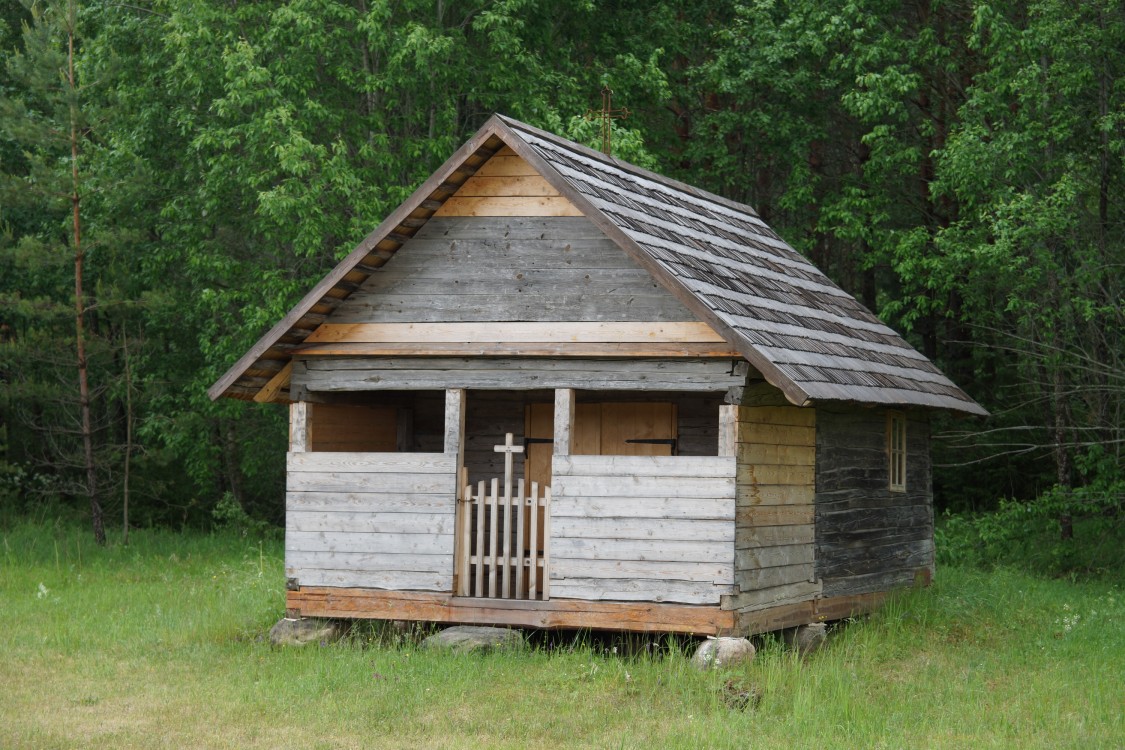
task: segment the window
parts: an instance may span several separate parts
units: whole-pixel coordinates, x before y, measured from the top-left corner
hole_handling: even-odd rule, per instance
[[[889,481],[889,490],[902,492],[906,490],[906,420],[904,412],[891,412],[887,413],[887,450]]]

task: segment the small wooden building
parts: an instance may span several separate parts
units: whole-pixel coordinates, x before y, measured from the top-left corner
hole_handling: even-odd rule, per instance
[[[214,385],[209,395],[290,403],[291,429],[286,502],[287,607],[290,615],[745,635],[865,611],[894,588],[931,578],[934,556],[928,414],[936,408],[977,415],[986,413],[917,351],[779,238],[751,208],[646,171],[507,118],[495,116]]]

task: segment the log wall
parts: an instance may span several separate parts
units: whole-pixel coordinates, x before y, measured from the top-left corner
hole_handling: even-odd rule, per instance
[[[287,461],[286,528],[286,575],[304,586],[351,586],[390,590],[449,591],[452,585],[455,522],[454,515],[457,455],[441,453],[338,453],[290,452]]]
[[[752,619],[754,612],[815,599],[822,590],[815,571],[814,480],[817,423],[815,410],[787,405],[736,406],[735,453],[737,460],[737,514],[735,530],[735,579],[738,589],[736,595],[724,597],[723,608],[738,610],[743,620]]]
[[[886,410],[869,408],[817,407],[816,525],[817,574],[823,581],[824,596],[849,595],[888,590],[915,582],[918,577],[928,580],[934,565],[933,516],[928,416],[920,412],[907,412],[906,492],[890,491],[886,447]]]
[[[721,596],[734,592],[735,572],[734,532],[735,500],[735,462],[734,457],[554,456],[552,461],[551,586],[552,598],[718,604]]]

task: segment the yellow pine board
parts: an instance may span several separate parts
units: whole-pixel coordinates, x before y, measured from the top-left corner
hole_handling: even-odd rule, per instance
[[[575,217],[584,215],[570,201],[562,197],[460,197],[455,195],[449,199],[435,212],[434,216],[472,216],[477,217],[494,216],[498,217],[513,216],[571,216]]]
[[[485,176],[475,175],[467,180],[454,195],[459,198],[472,197],[556,197],[561,194],[543,178],[537,175],[523,176]]]
[[[323,324],[306,338],[306,343],[345,342],[378,343],[408,342],[431,343],[471,343],[488,342],[527,343],[564,342],[589,343],[642,343],[675,342],[718,343],[724,340],[704,322],[629,323],[615,322],[529,322],[505,323],[413,323]]]
[[[480,167],[474,175],[480,176],[537,176],[538,172],[526,161],[511,151],[507,150],[499,152]]]
[[[793,406],[744,406],[739,408],[738,415],[738,421],[743,423],[756,424],[802,426],[810,427],[815,426],[815,410],[811,408],[804,408]]]

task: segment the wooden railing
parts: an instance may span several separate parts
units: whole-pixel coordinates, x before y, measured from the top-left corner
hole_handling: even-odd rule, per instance
[[[475,491],[470,484],[464,487],[460,504],[457,576],[457,595],[507,599],[545,600],[549,598],[550,489],[531,482],[530,493],[525,495],[524,479],[518,480],[514,493],[509,485],[502,489],[499,479],[493,479],[487,489],[484,481],[479,482]]]
[[[549,598],[550,487],[542,487],[536,482],[530,483],[530,494],[525,494],[524,479],[517,480],[513,493],[513,454],[522,452],[522,446],[513,445],[513,436],[509,433],[503,446],[496,446],[496,451],[505,453],[505,475],[502,481],[496,477],[489,483],[480,480],[475,492],[462,469],[462,491],[458,497],[457,544],[455,571],[457,595],[509,599],[545,600]]]

